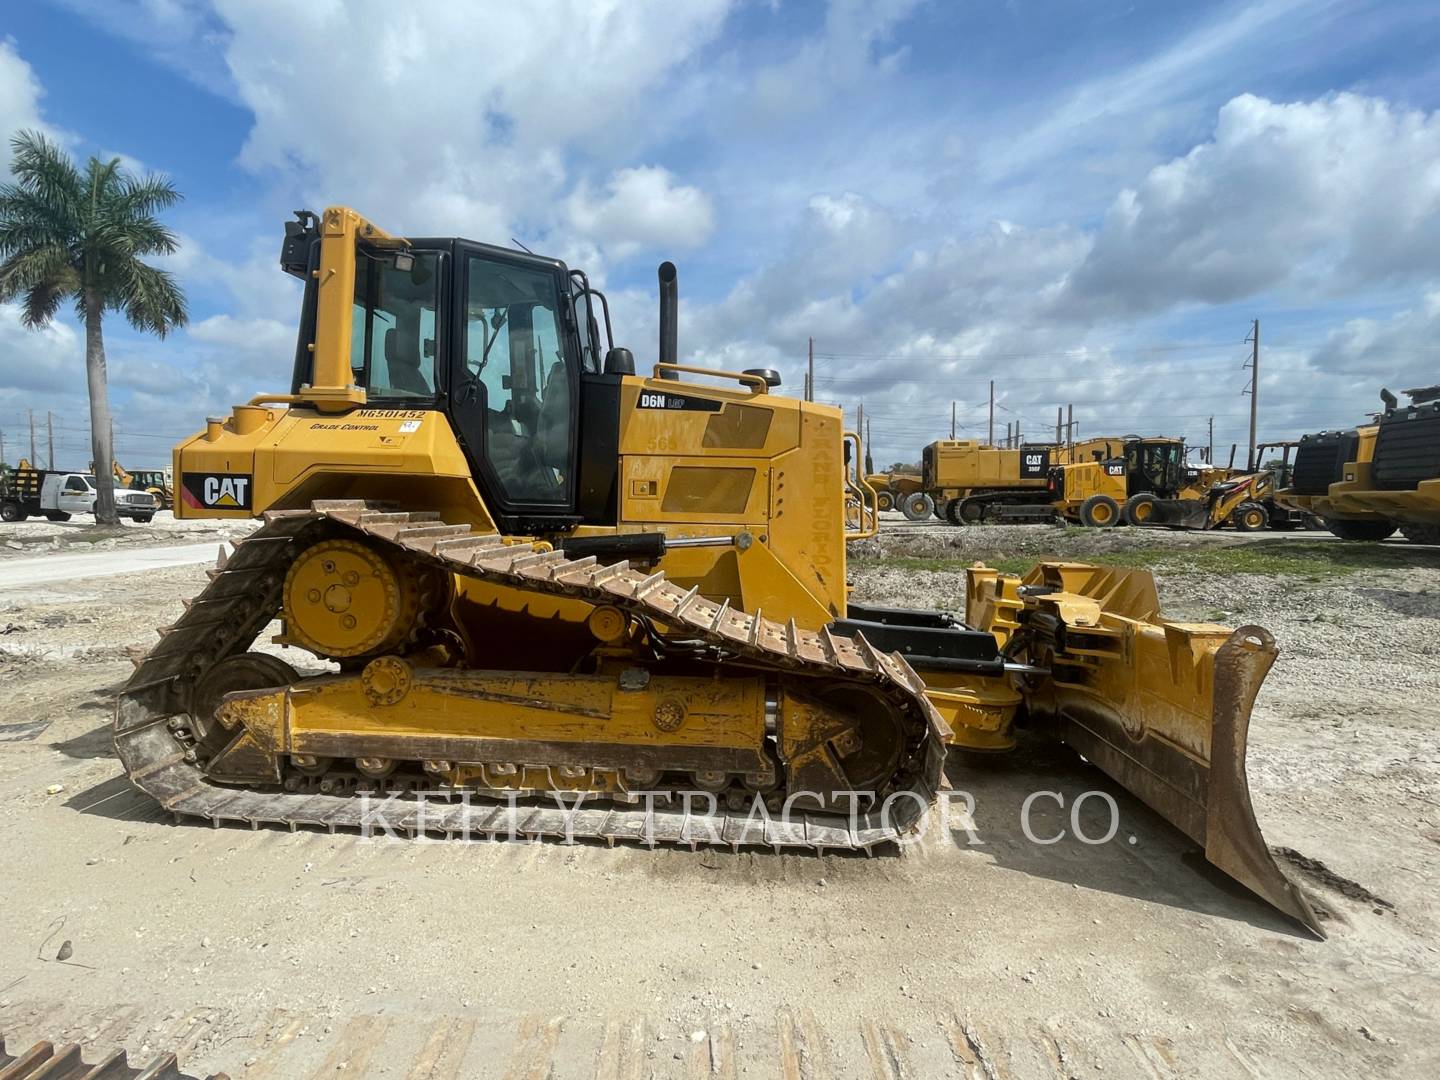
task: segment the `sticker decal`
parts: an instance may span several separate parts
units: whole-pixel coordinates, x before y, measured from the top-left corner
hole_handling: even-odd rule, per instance
[[[248,474],[196,473],[182,474],[181,489],[182,498],[187,506],[196,509],[237,510],[250,510],[252,505],[252,476]]]
[[[1106,475],[1114,477],[1123,477],[1125,474],[1125,466],[1123,462],[1112,462],[1104,464]]]
[[[1048,451],[1022,451],[1020,458],[1020,477],[1028,479],[1044,478],[1048,472]]]
[[[638,408],[643,409],[682,411],[719,412],[724,404],[719,401],[692,397],[685,395],[647,390],[642,390],[638,397]]]
[[[417,419],[412,420],[407,420],[401,423],[399,427],[399,433],[404,434],[412,433],[418,430],[421,425],[421,421]]]

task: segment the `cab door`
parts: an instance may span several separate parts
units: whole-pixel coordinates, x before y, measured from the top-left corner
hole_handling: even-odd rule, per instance
[[[96,496],[94,490],[87,482],[86,478],[75,474],[67,476],[56,495],[56,509],[69,514],[85,514],[92,513]]]
[[[512,531],[559,527],[575,523],[579,372],[579,355],[564,265],[552,260],[528,258],[484,245],[461,243],[456,246],[457,348],[452,355],[450,378],[451,417],[469,456],[472,470],[492,512]]]

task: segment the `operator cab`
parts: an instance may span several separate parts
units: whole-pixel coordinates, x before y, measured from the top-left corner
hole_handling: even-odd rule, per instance
[[[585,442],[614,445],[618,440],[619,376],[633,372],[633,359],[611,342],[608,303],[583,274],[556,260],[456,238],[414,238],[400,246],[357,243],[350,364],[354,384],[366,390],[366,410],[439,410],[446,414],[488,505],[509,531],[560,530],[613,513],[613,498],[592,499],[581,509],[581,489],[612,497],[617,461],[579,454]],[[292,384],[294,394],[310,381],[315,337],[320,247],[318,220],[306,211],[288,225],[281,267],[307,282]],[[601,408],[582,408],[582,400],[594,397]]]
[[[1180,490],[1184,448],[1182,442],[1166,440],[1135,440],[1126,444],[1125,453],[1127,496],[1143,493],[1151,493],[1163,498],[1171,498]]]

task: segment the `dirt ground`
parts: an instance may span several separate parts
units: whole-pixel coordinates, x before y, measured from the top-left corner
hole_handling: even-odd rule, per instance
[[[224,1070],[236,1077],[646,1076],[927,1077],[1432,1077],[1440,1068],[1440,549],[1385,543],[1367,560],[1316,539],[1127,532],[1079,534],[1051,527],[893,529],[854,550],[856,597],[884,603],[949,607],[964,593],[959,567],[995,553],[1145,559],[1156,568],[1169,617],[1262,623],[1275,633],[1283,652],[1258,701],[1250,739],[1250,778],[1257,813],[1271,846],[1290,849],[1297,879],[1327,912],[1328,941],[1317,942],[1210,869],[1187,841],[1065,749],[1029,744],[1007,757],[951,759],[950,782],[976,799],[976,841],[959,831],[900,854],[872,858],[516,844],[423,843],[176,823],[129,786],[112,755],[108,728],[114,692],[131,671],[126,650],[146,646],[204,581],[202,567],[188,566],[0,590],[0,842],[5,869],[0,886],[0,1027],[14,1048],[39,1037],[147,1053],[179,1049],[188,1071]],[[1032,845],[1020,833],[1019,806],[1032,790],[1114,793],[1121,825],[1113,843]],[[1315,572],[1227,573],[1186,567],[1201,552],[1290,542]],[[87,544],[85,531],[29,522],[0,536],[0,560]],[[179,543],[172,522],[126,528],[116,545]],[[1042,802],[1035,833],[1068,828],[1068,813]],[[1105,829],[1094,798],[1080,820],[1096,836]]]

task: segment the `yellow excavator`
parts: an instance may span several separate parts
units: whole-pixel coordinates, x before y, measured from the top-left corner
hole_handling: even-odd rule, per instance
[[[1270,856],[1250,806],[1244,763],[1250,706],[1278,650],[1265,629],[1165,621],[1148,573],[1048,562],[1019,577],[978,567],[969,572],[965,617],[849,603],[843,506],[860,491],[862,535],[874,535],[874,493],[840,410],[779,395],[774,371],[722,372],[679,362],[675,267],[661,264],[659,359],[645,375],[611,337],[608,303],[583,274],[553,259],[455,238],[399,237],[338,206],[287,223],[281,267],[305,283],[290,389],[238,405],[173,451],[177,516],[263,519],[159,639],[118,697],[114,743],[132,780],[174,813],[212,820],[422,833],[866,851],[906,842],[932,823],[948,747],[1004,752],[1021,721],[1061,738],[1189,835],[1215,864],[1318,935],[1315,912]],[[272,642],[304,651],[303,674],[266,648]]]

